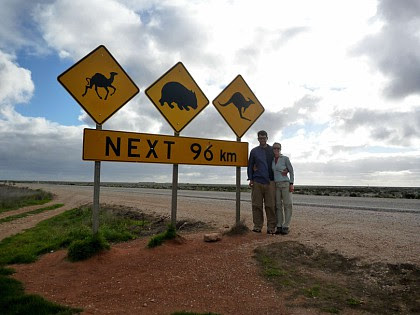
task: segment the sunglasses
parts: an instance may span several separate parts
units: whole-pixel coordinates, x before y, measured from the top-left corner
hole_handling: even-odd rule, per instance
[[[273,150],[279,150],[281,149],[277,147],[273,147]]]

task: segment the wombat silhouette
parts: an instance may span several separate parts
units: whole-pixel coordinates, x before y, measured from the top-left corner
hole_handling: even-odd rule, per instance
[[[96,93],[101,100],[102,98],[98,92],[98,87],[100,87],[105,88],[106,92],[105,100],[107,99],[109,92],[108,87],[112,88],[113,90],[114,91],[110,94],[112,95],[115,93],[116,89],[112,84],[114,80],[114,76],[118,74],[119,73],[114,72],[110,72],[110,79],[106,78],[103,74],[99,73],[94,74],[91,78],[86,78],[87,83],[88,83],[85,88],[85,91],[82,96],[84,97],[86,94],[88,89],[91,89],[94,85]]]
[[[255,104],[255,102],[249,98],[246,100],[244,96],[239,92],[235,92],[226,103],[219,103],[220,106],[226,106],[230,104],[232,104],[238,109],[240,117],[245,120],[252,121],[242,115],[242,107],[243,109],[244,114],[246,110],[250,105]]]
[[[162,107],[166,102],[171,109],[175,108],[174,107],[173,103],[175,103],[181,111],[184,109],[188,111],[191,109],[189,107],[196,109],[197,107],[197,100],[195,92],[188,89],[184,86],[178,82],[168,82],[162,87],[161,94],[161,98],[159,101]]]

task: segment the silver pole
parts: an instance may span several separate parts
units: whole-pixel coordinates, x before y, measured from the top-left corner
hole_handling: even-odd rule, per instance
[[[238,224],[240,221],[240,205],[241,187],[241,167],[236,167],[236,223]],[[237,142],[241,142],[241,138],[239,137],[237,137]]]
[[[178,180],[178,164],[173,164],[173,169],[172,188],[172,196],[171,215],[171,223],[175,228],[176,226],[177,204],[177,200]],[[174,136],[177,137],[179,136],[179,132],[174,132]]]
[[[100,207],[99,203],[100,187],[100,174],[101,162],[99,161],[95,161],[94,176],[94,194],[93,199],[92,220],[92,228],[93,234],[97,234],[98,233],[99,225],[99,215]],[[96,129],[98,130],[102,130],[102,125],[98,124],[96,124]]]

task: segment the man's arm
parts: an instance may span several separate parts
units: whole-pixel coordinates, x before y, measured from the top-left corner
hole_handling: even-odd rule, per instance
[[[247,172],[248,180],[250,180],[250,186],[252,181],[253,182],[254,167],[255,163],[255,159],[252,149],[251,151],[248,162]]]

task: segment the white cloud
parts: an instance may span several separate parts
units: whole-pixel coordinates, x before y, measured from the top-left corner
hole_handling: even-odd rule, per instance
[[[31,79],[31,72],[28,70],[20,67],[16,64],[14,56],[5,53],[0,50],[0,109],[6,106],[10,106],[16,103],[25,103],[29,101],[34,91],[34,85]]]

